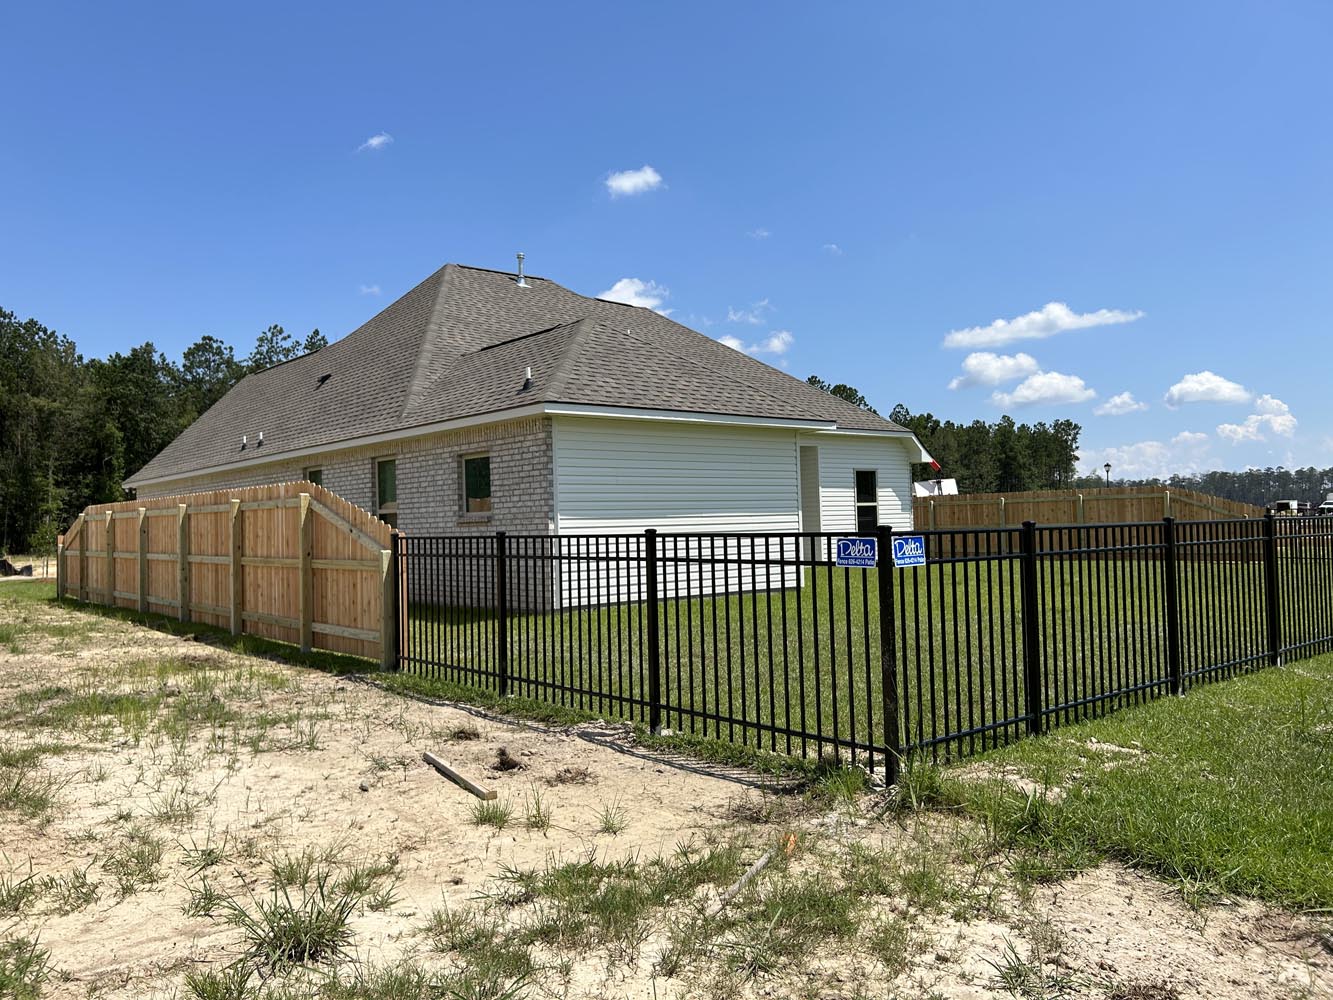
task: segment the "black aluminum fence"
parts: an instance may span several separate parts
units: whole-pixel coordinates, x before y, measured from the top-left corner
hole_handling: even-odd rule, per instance
[[[1057,726],[1292,658],[1333,650],[1333,519],[1269,519],[1023,527],[922,532],[928,561],[921,569],[894,569],[889,555],[894,534],[881,527],[876,568],[837,567],[834,534],[678,534],[400,537],[396,543],[405,588],[400,633],[400,667],[430,677],[788,754],[835,757],[895,776],[900,756],[960,757]]]

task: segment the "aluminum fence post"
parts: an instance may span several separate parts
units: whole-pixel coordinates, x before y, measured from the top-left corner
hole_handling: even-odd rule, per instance
[[[1168,664],[1171,694],[1183,695],[1181,622],[1179,604],[1179,581],[1177,561],[1176,528],[1174,517],[1168,516],[1163,519],[1164,565]]]
[[[1040,622],[1037,545],[1037,523],[1029,520],[1023,523],[1021,534],[1021,581],[1023,620],[1022,627],[1024,651],[1023,657],[1027,726],[1029,734],[1035,735],[1042,732],[1044,718],[1040,642]]]
[[[1282,662],[1282,644],[1277,549],[1277,522],[1273,511],[1265,513],[1264,528],[1264,557],[1268,647],[1270,665],[1279,666]]]
[[[506,696],[509,692],[508,594],[507,563],[507,548],[506,533],[498,530],[495,535],[495,569],[497,616],[497,649],[498,687],[500,696]]]
[[[887,784],[894,785],[898,782],[901,745],[897,667],[896,624],[894,606],[894,588],[896,572],[891,555],[892,529],[881,524],[878,528],[877,563],[878,602],[880,639],[880,664],[885,751],[885,779]]]
[[[645,554],[647,614],[649,729],[656,734],[661,728],[662,703],[661,694],[661,664],[659,635],[658,576],[657,529],[650,528],[645,530]]]

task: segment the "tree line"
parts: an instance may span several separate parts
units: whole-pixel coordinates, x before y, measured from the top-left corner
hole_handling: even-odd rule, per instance
[[[890,420],[913,431],[941,468],[937,471],[927,464],[913,464],[913,479],[955,478],[961,493],[1000,492],[1070,488],[1075,482],[1078,441],[1082,426],[1070,420],[1019,424],[1006,414],[993,424],[979,419],[966,424],[940,419],[930,413],[914,414],[901,402],[891,410]],[[861,392],[848,384],[831,384],[814,374],[805,380],[811,385],[871,412],[879,413]]]
[[[50,552],[57,536],[86,505],[127,499],[120,482],[140,468],[245,375],[323,347],[327,342],[317,329],[299,340],[275,324],[260,333],[250,354],[238,359],[234,347],[211,335],[203,335],[174,362],[149,342],[106,358],[83,358],[73,341],[33,319],[20,321],[15,314],[0,308],[0,552]]]
[[[1111,486],[1152,486],[1170,489],[1192,489],[1212,496],[1264,506],[1278,500],[1297,500],[1317,506],[1333,491],[1333,468],[1310,467],[1295,469],[1269,467],[1232,472],[1216,471],[1190,475],[1174,475],[1165,479],[1127,479],[1113,478]],[[1105,480],[1091,475],[1077,480],[1074,486],[1081,488],[1105,486]]]

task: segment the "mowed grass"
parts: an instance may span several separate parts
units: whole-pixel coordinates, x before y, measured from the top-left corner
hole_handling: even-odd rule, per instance
[[[1056,792],[1024,794],[1005,782],[962,782],[961,802],[1023,846],[1039,848],[1054,876],[1106,855],[1177,880],[1201,898],[1234,893],[1328,913],[1333,902],[1333,654],[1203,688],[1016,745],[984,758],[988,764],[1016,771]]]
[[[810,753],[885,744],[885,680],[882,670],[878,571],[822,567],[804,569],[804,586],[781,589],[778,570],[746,569],[743,594],[663,600],[660,617],[663,723],[673,729],[788,753]],[[894,653],[902,745],[938,755],[967,754],[995,748],[1023,734],[1028,709],[1019,560],[997,558],[893,572]],[[1068,560],[1041,561],[1038,588],[1043,674],[1040,700],[1051,724],[1075,722],[1163,694],[1169,686],[1163,564],[1155,558]],[[540,613],[511,612],[507,633],[510,692],[585,711],[642,721],[648,717],[647,615],[641,602]],[[1183,670],[1204,680],[1223,677],[1266,664],[1267,639],[1261,562],[1209,560],[1180,564]],[[409,615],[406,670],[444,681],[497,688],[499,626],[493,611],[416,604]],[[1298,590],[1286,616],[1315,628],[1324,624],[1304,613],[1319,593]]]

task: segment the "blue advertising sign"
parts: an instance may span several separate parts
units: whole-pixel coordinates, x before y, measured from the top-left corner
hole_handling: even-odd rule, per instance
[[[892,538],[892,556],[895,568],[901,568],[922,567],[926,565],[926,551],[923,536],[901,536]]]
[[[835,539],[835,565],[839,567],[872,568],[876,566],[878,553],[876,537],[845,537]]]

